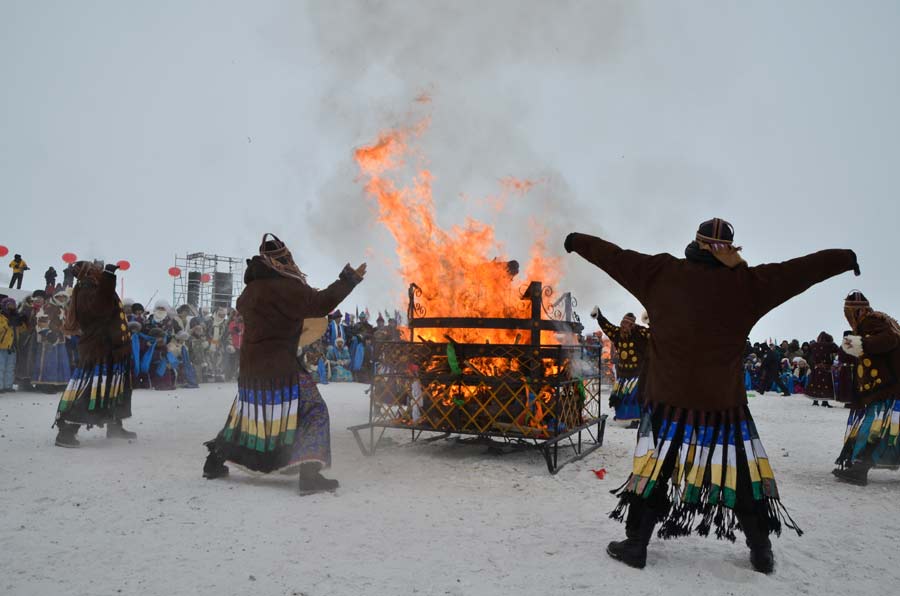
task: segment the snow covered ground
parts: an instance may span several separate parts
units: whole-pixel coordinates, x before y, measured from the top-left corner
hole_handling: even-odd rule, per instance
[[[609,427],[604,448],[550,477],[538,452],[494,456],[481,447],[447,442],[394,447],[369,458],[361,455],[347,426],[366,421],[368,407],[362,384],[320,386],[331,411],[334,466],[330,473],[343,483],[338,493],[298,497],[295,477],[254,477],[233,469],[229,479],[203,480],[204,442],[223,424],[236,387],[225,384],[175,392],[138,391],[134,398],[134,416],[126,426],[140,435],[134,443],[108,441],[100,429],[80,432],[81,450],[54,448],[51,425],[58,397],[23,393],[0,396],[0,595],[215,594],[305,595],[506,594],[736,594],[874,594],[896,585],[900,575],[900,473],[875,471],[867,488],[835,483],[830,472],[842,435],[846,410],[813,407],[806,398],[754,397],[750,403],[778,478],[784,502],[807,533],[801,538],[788,532],[775,542],[777,573],[768,577],[751,571],[745,545],[695,537],[651,543],[647,569],[638,572],[606,557],[605,543],[623,536],[623,526],[606,518],[615,501],[608,491],[627,477],[634,431]],[[606,480],[598,480],[591,469],[607,468]]]

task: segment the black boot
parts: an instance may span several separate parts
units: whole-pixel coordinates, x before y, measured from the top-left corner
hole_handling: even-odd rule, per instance
[[[66,423],[61,421],[57,423],[57,425],[59,430],[54,444],[57,446],[69,448],[76,448],[80,446],[80,443],[75,436],[79,428],[79,425]]]
[[[339,481],[332,479],[328,479],[322,476],[320,472],[322,465],[317,462],[309,462],[300,465],[299,485],[300,495],[307,495],[320,492],[335,491],[339,486]]]
[[[835,468],[831,473],[840,481],[860,486],[867,486],[867,475],[871,466],[860,462],[855,462],[848,468]]]
[[[832,408],[832,407],[828,401],[823,400],[821,404],[824,407],[828,408]]]
[[[646,508],[646,501],[642,498],[634,497],[630,503],[625,523],[626,538],[631,539],[637,539],[640,534],[640,526],[643,515]]]
[[[121,420],[118,420],[107,423],[107,438],[126,439],[131,440],[136,439],[137,436],[135,432],[124,430]]]
[[[814,406],[818,406],[820,405],[818,400],[813,400],[812,405]]]
[[[761,573],[770,574],[774,571],[775,562],[770,540],[767,519],[759,514],[737,514],[746,538],[746,543],[750,550],[750,561],[753,569]]]
[[[611,557],[635,568],[641,569],[645,567],[646,563],[647,546],[652,536],[657,519],[657,511],[644,507],[641,515],[639,524],[636,530],[632,529],[633,536],[628,536],[625,541],[610,542],[607,547],[607,554]],[[626,524],[626,536],[629,532]]]
[[[224,477],[229,475],[229,468],[224,464],[224,460],[215,449],[214,441],[210,441],[204,444],[208,448],[209,453],[203,467],[203,477],[209,479]]]

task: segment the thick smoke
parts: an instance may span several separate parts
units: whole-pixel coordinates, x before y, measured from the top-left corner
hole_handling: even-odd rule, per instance
[[[500,100],[479,95],[507,80],[511,89],[530,89],[537,94],[544,81],[523,84],[522,78],[557,67],[582,72],[584,77],[616,57],[625,14],[624,4],[587,2],[505,2],[406,2],[308,3],[285,16],[285,28],[293,21],[310,21],[315,47],[326,60],[320,113],[316,115],[323,138],[338,136],[352,138],[357,146],[373,142],[381,130],[429,117],[432,124],[419,145],[434,176],[435,202],[441,226],[457,224],[465,214],[495,223],[506,257],[526,261],[533,237],[532,219],[545,228],[551,253],[560,254],[564,234],[585,225],[569,185],[540,146],[539,137],[526,123],[551,115],[532,114],[532,98],[515,92]],[[372,266],[372,274],[360,291],[376,307],[392,305],[404,293],[396,269],[392,238],[374,221],[371,204],[367,204],[348,145],[344,159],[326,179],[307,215],[317,249],[342,255],[366,255]],[[501,180],[507,176],[539,182],[526,196],[510,195],[501,215],[476,199],[501,195]],[[587,294],[597,284],[580,284],[570,278],[565,287]]]

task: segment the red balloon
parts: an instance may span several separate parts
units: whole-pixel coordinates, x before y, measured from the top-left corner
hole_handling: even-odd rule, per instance
[[[121,260],[116,263],[120,270],[125,271],[126,271],[131,268],[130,267],[130,262],[126,260]]]
[[[172,278],[178,277],[182,274],[180,268],[176,267],[173,266],[168,269],[168,273]]]
[[[5,246],[0,245],[0,257],[5,257],[9,252],[8,248]]]
[[[62,255],[62,260],[66,263],[71,264],[76,262],[77,260],[77,255],[73,253],[69,252],[67,252]]]
[[[208,273],[203,273],[200,279],[202,283],[206,283],[210,282],[212,276]]]

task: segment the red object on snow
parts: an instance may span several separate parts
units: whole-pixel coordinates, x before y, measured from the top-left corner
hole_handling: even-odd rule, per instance
[[[597,477],[597,478],[601,480],[605,479],[605,476],[606,472],[605,468],[602,468],[598,470],[592,470]]]
[[[176,267],[173,266],[168,269],[168,273],[172,278],[178,277],[182,274],[180,268]]]
[[[5,246],[0,246],[0,257],[4,257],[9,254],[9,249]]]
[[[211,275],[208,273],[203,273],[200,279],[202,283],[209,283],[211,279]]]
[[[130,262],[126,260],[121,260],[116,263],[120,270],[125,271],[126,271],[131,268],[130,267]]]
[[[69,264],[74,264],[77,260],[77,256],[75,253],[67,252],[61,256],[63,262]]]

